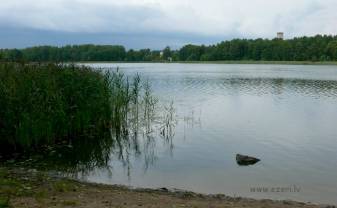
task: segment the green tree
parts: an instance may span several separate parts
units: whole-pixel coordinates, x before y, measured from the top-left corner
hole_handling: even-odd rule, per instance
[[[163,58],[162,56],[163,60],[169,60],[167,59],[172,58],[172,54],[173,54],[169,46],[167,46],[163,51]]]
[[[337,59],[337,40],[335,41],[333,41],[328,44],[326,48],[326,54],[328,58],[329,56],[329,59],[334,60],[336,61]]]

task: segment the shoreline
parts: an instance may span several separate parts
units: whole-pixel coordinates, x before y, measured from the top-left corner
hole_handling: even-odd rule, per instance
[[[161,64],[159,63],[166,64],[227,64],[229,65],[240,64],[265,65],[315,65],[322,65],[333,66],[337,66],[337,61],[326,61],[322,62],[302,61],[257,61],[244,60],[240,61],[174,61],[170,62],[160,61],[137,62],[119,61],[84,61],[72,62],[75,63],[80,63],[84,64],[89,63],[87,64],[94,63],[121,63],[125,64],[130,63],[128,64],[135,63],[133,64],[142,63],[146,63]]]
[[[286,200],[256,199],[241,197],[233,197],[220,194],[201,194],[184,190],[176,190],[178,189],[169,190],[165,188],[154,189],[144,188],[133,188],[121,185],[110,185],[86,182],[53,175],[48,172],[39,171],[32,169],[4,167],[0,167],[0,207],[7,207],[3,205],[7,201],[8,207],[81,207],[85,208],[94,207],[192,207],[238,207],[236,208],[250,207],[254,208],[260,207],[283,208],[293,207],[314,208],[322,207],[331,208],[335,206],[322,205]]]

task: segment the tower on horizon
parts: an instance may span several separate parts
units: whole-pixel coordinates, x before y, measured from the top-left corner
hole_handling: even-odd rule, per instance
[[[282,39],[283,41],[284,37],[284,33],[282,32],[277,32],[277,37],[278,39]]]

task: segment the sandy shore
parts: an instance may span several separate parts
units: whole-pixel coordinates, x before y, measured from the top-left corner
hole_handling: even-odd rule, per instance
[[[132,207],[147,207],[145,208],[156,207],[170,208],[177,207],[215,207],[213,208],[222,207],[235,208],[252,207],[280,208],[297,207],[310,208],[323,207],[334,207],[332,206],[324,206],[291,201],[259,200],[244,198],[235,198],[222,195],[205,195],[197,194],[192,192],[180,191],[171,192],[164,188],[155,190],[153,189],[132,189],[122,186],[115,186],[87,183],[56,177],[53,177],[48,174],[34,170],[3,168],[0,168],[0,207],[16,207],[20,208],[51,207],[79,207],[83,208],[108,207],[123,207],[127,208]]]

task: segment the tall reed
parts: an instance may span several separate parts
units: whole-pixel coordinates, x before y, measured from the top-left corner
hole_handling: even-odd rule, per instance
[[[123,138],[115,135],[127,135],[132,122],[138,122],[141,113],[145,112],[144,116],[149,118],[150,112],[154,110],[155,102],[146,101],[145,106],[140,100],[149,100],[149,85],[143,90],[139,74],[131,80],[118,71],[110,71],[104,72],[84,66],[55,64],[45,64],[41,65],[33,64],[1,63],[0,68],[0,155],[6,156],[14,152],[28,152],[61,143],[70,145],[75,144],[91,144],[90,140],[103,140],[97,145],[110,147],[112,143],[122,141],[114,141]],[[79,142],[79,140],[88,140],[88,142]]]

